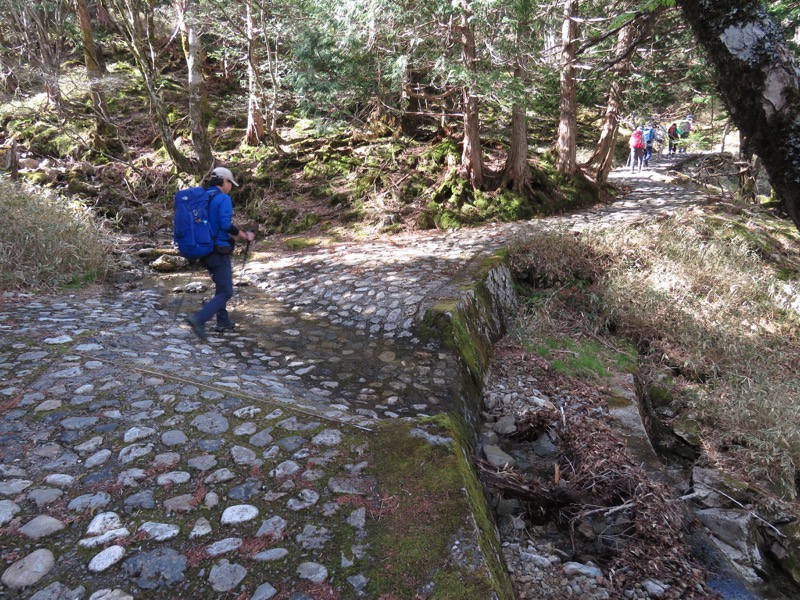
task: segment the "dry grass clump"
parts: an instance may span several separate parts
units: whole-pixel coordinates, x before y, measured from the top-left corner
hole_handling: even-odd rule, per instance
[[[3,224],[0,228],[0,289],[51,288],[67,285],[80,285],[103,279],[111,272],[112,264],[108,245],[99,226],[94,222],[88,210],[84,206],[43,190],[32,190],[16,183],[0,180],[0,213],[3,217]]]
[[[800,468],[800,373],[796,370],[800,362],[800,257],[800,235],[782,221],[761,214],[756,217],[741,210],[716,208],[632,226],[618,226],[575,234],[564,231],[541,232],[520,242],[512,250],[512,265],[520,279],[536,285],[533,315],[522,320],[522,326],[537,330],[536,335],[564,321],[560,313],[570,313],[574,327],[576,315],[585,331],[623,334],[640,348],[640,360],[667,366],[690,382],[700,393],[691,406],[703,424],[703,445],[715,461],[747,467],[751,474],[769,482],[786,497],[796,497],[795,474]]]

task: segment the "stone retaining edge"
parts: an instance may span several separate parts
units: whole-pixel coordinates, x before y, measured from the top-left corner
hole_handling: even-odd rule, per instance
[[[506,334],[517,309],[517,299],[508,265],[508,254],[504,249],[467,269],[459,285],[461,292],[457,298],[441,299],[427,310],[419,327],[420,337],[437,339],[458,356],[462,365],[462,378],[464,385],[459,386],[462,411],[452,411],[449,416],[461,435],[456,435],[456,442],[460,447],[465,463],[465,487],[473,512],[472,519],[481,550],[486,571],[493,583],[497,599],[514,598],[513,588],[500,547],[500,536],[495,524],[492,512],[471,458],[475,452],[483,389],[489,370],[494,344]]]

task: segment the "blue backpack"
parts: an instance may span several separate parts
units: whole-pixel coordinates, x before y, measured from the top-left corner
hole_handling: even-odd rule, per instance
[[[212,199],[220,190],[207,190],[201,187],[179,190],[175,195],[174,234],[173,238],[181,255],[190,260],[199,259],[209,255],[214,251],[215,232],[212,232],[209,220],[209,207]]]
[[[644,129],[644,139],[647,144],[651,144],[655,141],[657,132],[654,127],[649,127]]]

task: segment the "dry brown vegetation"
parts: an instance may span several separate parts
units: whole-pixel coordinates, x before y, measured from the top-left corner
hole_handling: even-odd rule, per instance
[[[800,434],[795,425],[800,419],[800,376],[795,369],[800,362],[800,238],[792,225],[767,213],[724,203],[678,217],[651,221],[642,225],[598,229],[578,235],[560,230],[546,231],[519,241],[511,252],[514,274],[531,285],[529,309],[522,318],[520,332],[527,339],[542,339],[571,331],[593,336],[621,335],[639,349],[639,372],[669,372],[675,393],[683,395],[687,408],[700,423],[704,460],[747,471],[747,477],[787,499],[796,498],[795,476],[800,464]]]
[[[3,225],[0,229],[0,288],[54,288],[66,285],[81,285],[104,279],[113,268],[109,250],[110,245],[102,229],[83,205],[73,202],[42,189],[33,189],[8,182],[0,182],[0,212],[3,216]]]

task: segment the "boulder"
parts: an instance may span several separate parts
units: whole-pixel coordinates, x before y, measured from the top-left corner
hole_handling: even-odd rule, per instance
[[[162,255],[150,265],[153,269],[159,272],[173,272],[181,269],[185,267],[189,264],[188,260],[181,256]]]
[[[695,512],[696,516],[710,531],[712,535],[712,540],[750,584],[759,584],[763,583],[757,572],[764,572],[764,559],[758,547],[759,534],[755,523],[749,511],[712,508]]]

